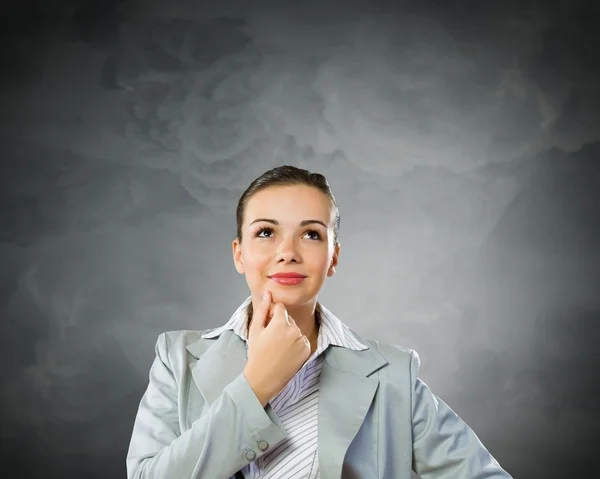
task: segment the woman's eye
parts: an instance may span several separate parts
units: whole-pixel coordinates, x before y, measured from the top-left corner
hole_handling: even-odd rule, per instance
[[[261,237],[261,234],[264,233],[272,233],[273,230],[270,228],[262,228],[258,230],[255,235],[257,237]],[[264,237],[263,235],[262,237]]]
[[[271,228],[261,228],[255,233],[255,237],[264,238],[268,238],[273,233],[273,229]],[[321,235],[318,231],[314,230],[308,230],[305,235],[309,235],[309,238],[313,240],[319,240],[321,239]]]
[[[313,238],[319,240],[317,239],[321,239],[321,236],[319,232],[315,230],[310,230],[306,232],[308,233],[307,234],[315,235],[314,236]]]

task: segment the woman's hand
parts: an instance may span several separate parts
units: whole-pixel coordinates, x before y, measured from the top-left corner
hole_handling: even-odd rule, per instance
[[[243,373],[263,407],[286,386],[310,356],[311,348],[309,340],[301,331],[282,303],[271,303],[271,295],[270,291],[266,291],[262,301],[254,312],[248,334],[248,359]]]

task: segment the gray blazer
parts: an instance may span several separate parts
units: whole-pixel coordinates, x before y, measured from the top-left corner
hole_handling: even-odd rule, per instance
[[[370,349],[357,351],[331,345],[326,351],[320,381],[318,413],[318,446],[320,479],[410,479],[412,469],[424,479],[511,479],[467,425],[418,378],[420,362],[416,351],[365,339],[353,332]],[[128,479],[224,479],[241,476],[240,470],[275,446],[286,437],[286,432],[270,406],[262,407],[242,373],[247,359],[245,342],[228,329],[215,339],[201,339],[202,331],[174,331],[160,334],[156,346],[156,356],[150,370],[148,387],[141,400],[135,420],[126,462]]]

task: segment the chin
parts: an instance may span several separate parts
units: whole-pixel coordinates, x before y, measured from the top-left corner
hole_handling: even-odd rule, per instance
[[[313,295],[305,291],[295,291],[291,289],[288,291],[281,291],[275,289],[271,290],[272,296],[272,301],[275,303],[280,302],[289,307],[300,306],[310,301]]]

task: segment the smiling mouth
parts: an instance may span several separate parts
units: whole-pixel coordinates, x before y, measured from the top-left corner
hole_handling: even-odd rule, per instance
[[[303,282],[306,278],[304,277],[277,277],[273,276],[275,277],[269,277],[271,280],[279,284],[284,285],[295,285]]]

